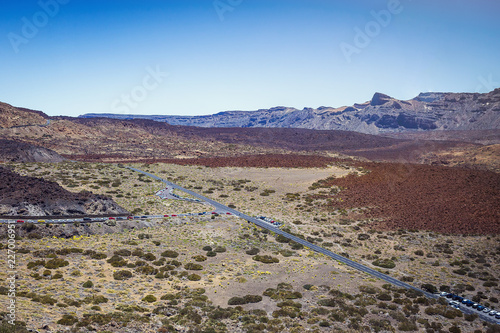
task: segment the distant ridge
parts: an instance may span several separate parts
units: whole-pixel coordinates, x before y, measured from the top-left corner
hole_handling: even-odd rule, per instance
[[[375,93],[372,99],[366,102],[337,108],[327,107],[297,109],[282,106],[254,111],[232,111],[220,112],[212,115],[194,116],[146,115],[116,114],[103,114],[89,113],[78,117],[85,118],[105,117],[125,120],[138,119],[148,119],[167,123],[173,125],[208,127],[262,127],[285,128],[301,128],[321,130],[337,130],[354,131],[369,134],[390,133],[441,130],[477,130],[500,129],[500,87],[488,93],[446,93],[434,92],[422,93],[410,100],[398,100],[381,93]]]

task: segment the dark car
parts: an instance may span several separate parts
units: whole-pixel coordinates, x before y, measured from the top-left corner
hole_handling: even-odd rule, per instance
[[[142,219],[148,218],[148,216],[141,216]]]
[[[91,221],[92,219],[88,217],[84,217],[83,220],[84,221]]]

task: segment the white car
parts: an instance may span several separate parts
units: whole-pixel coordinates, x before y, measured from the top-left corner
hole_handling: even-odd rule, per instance
[[[482,312],[487,313],[491,311],[491,309],[487,308],[486,308],[482,310]]]
[[[491,310],[488,314],[491,316],[495,316],[498,312],[494,310]]]
[[[449,305],[453,307],[458,308],[460,307],[460,303],[456,301],[451,301],[450,300]]]

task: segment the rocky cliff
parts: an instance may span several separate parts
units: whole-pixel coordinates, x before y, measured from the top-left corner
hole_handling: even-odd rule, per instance
[[[172,125],[183,125],[205,127],[266,127],[303,128],[323,130],[343,130],[374,134],[389,132],[408,132],[438,130],[475,130],[500,129],[500,88],[486,94],[472,93],[422,93],[410,100],[405,101],[395,99],[385,94],[375,93],[370,101],[352,106],[336,108],[327,107],[296,109],[282,106],[254,111],[230,111],[204,116],[155,116],[133,115],[99,114],[84,114],[82,118],[105,117],[123,119],[149,119],[166,122]]]
[[[65,159],[53,150],[48,149],[34,145],[17,141],[0,139],[0,161],[17,162],[40,162],[55,163],[64,161]]]
[[[56,183],[39,178],[22,176],[6,168],[0,167],[0,215],[7,216],[53,216],[76,215],[103,215],[126,214],[126,210],[116,204],[111,198],[86,192],[74,193],[66,190]]]

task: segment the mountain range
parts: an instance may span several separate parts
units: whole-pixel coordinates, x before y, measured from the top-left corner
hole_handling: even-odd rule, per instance
[[[253,111],[226,111],[211,115],[193,116],[155,115],[105,114],[90,113],[79,116],[83,118],[89,118],[102,117],[126,120],[135,119],[148,119],[167,123],[173,125],[208,127],[260,127],[283,128],[302,128],[320,130],[337,130],[352,131],[370,134],[415,132],[437,130],[477,130],[500,129],[500,87],[488,93],[444,93],[434,92],[422,93],[410,100],[399,100],[381,93],[375,93],[372,99],[364,103],[336,108],[322,106],[316,109],[310,108],[298,109],[281,106]]]

